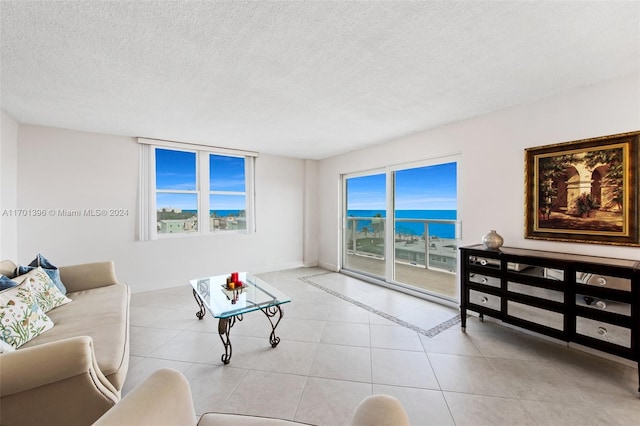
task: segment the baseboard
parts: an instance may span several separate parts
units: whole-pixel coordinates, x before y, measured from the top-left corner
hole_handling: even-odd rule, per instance
[[[275,265],[271,265],[260,268],[255,269],[251,271],[254,274],[266,273],[270,272],[281,271],[290,269],[303,268],[307,266],[301,261],[299,262],[292,262]]]
[[[334,272],[339,272],[340,270],[338,266],[338,265],[325,262],[318,262],[318,266],[321,268]]]

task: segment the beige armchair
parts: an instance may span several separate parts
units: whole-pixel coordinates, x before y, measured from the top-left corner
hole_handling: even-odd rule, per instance
[[[260,426],[299,425],[300,423],[278,419],[219,413],[207,413],[196,419],[189,383],[180,372],[170,369],[160,369],[154,373],[101,417],[93,426],[119,426],[123,425],[152,426],[210,426],[223,425]],[[409,425],[407,414],[398,399],[385,395],[374,395],[363,400],[354,412],[351,426],[400,426]]]
[[[0,423],[4,425],[36,424],[77,425],[89,424],[101,414],[112,407],[119,399],[119,393],[102,373],[96,362],[92,339],[87,336],[80,336],[43,344],[3,354],[0,358],[0,369],[2,376],[0,391],[1,401]]]

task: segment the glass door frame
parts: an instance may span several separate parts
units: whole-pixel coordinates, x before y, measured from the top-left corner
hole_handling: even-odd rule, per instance
[[[407,283],[398,282],[394,278],[396,274],[395,243],[396,220],[395,213],[395,172],[415,168],[425,167],[448,163],[456,163],[456,206],[455,237],[457,247],[462,237],[461,204],[461,174],[462,155],[458,153],[416,161],[403,163],[351,173],[345,173],[341,175],[342,196],[342,204],[341,209],[342,223],[340,239],[341,251],[341,269],[354,274],[366,276],[384,285],[389,285],[415,293],[421,297],[433,298],[458,303],[460,295],[457,299],[423,289],[419,289]],[[346,268],[348,255],[346,242],[347,234],[347,223],[348,219],[347,212],[347,179],[379,174],[385,173],[386,180],[385,197],[386,201],[385,230],[385,276],[383,277],[352,269]]]

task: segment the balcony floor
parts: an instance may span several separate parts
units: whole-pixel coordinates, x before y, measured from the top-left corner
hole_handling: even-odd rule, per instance
[[[445,272],[442,272],[396,262],[396,274],[395,281],[401,283],[405,284],[443,296],[450,299],[458,300],[458,284],[457,275]],[[348,255],[346,268],[352,270],[365,272],[369,274],[385,277],[385,261],[381,259],[370,257],[354,255]]]

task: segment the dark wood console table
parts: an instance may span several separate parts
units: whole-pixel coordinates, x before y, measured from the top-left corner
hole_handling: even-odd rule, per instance
[[[568,342],[573,342],[638,362],[639,368],[638,378],[640,391],[640,261],[607,258],[503,247],[499,250],[490,250],[481,245],[461,247],[461,306],[462,328],[466,329],[466,311],[470,310],[479,313],[481,319],[487,315],[511,324]]]

